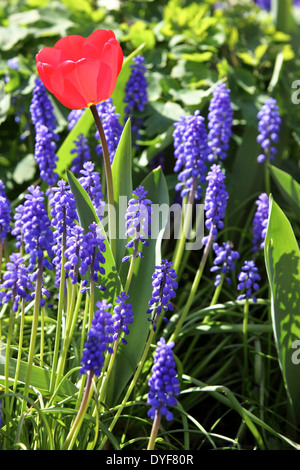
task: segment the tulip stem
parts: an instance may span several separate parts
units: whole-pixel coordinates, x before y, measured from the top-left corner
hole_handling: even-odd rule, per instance
[[[114,203],[114,196],[112,175],[111,166],[108,147],[107,142],[101,120],[97,110],[96,105],[91,105],[90,108],[93,115],[100,138],[101,143],[103,152],[103,156],[105,169],[108,201],[108,220],[109,228],[108,232],[109,236],[110,244],[113,256],[116,258],[116,235]]]

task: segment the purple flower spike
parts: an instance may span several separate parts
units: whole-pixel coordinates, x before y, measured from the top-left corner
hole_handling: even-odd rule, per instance
[[[0,240],[3,242],[7,235],[11,230],[11,206],[9,201],[7,197],[6,196],[4,185],[3,186],[2,191],[1,189],[2,185],[2,181],[0,179]]]
[[[149,242],[145,239],[151,235],[150,224],[151,226],[151,213],[152,209],[151,207],[152,201],[146,198],[148,191],[142,186],[138,186],[133,192],[134,197],[129,200],[126,215],[126,236],[132,239],[126,244],[126,248],[130,249],[133,248],[133,254],[124,257],[122,261],[125,262],[129,260],[133,255],[137,257],[143,257],[142,252],[138,250],[138,245],[140,241],[144,246],[148,246]]]
[[[74,140],[75,147],[72,149],[70,153],[75,155],[74,159],[72,161],[71,171],[75,174],[79,174],[83,167],[84,163],[90,161],[91,157],[91,153],[87,138],[83,134],[79,134],[77,138],[77,139]]]
[[[158,341],[154,356],[154,364],[152,370],[152,374],[148,382],[150,388],[147,400],[147,404],[151,406],[148,412],[148,416],[152,419],[155,419],[156,412],[165,417],[167,421],[171,421],[174,417],[172,412],[167,408],[177,406],[177,400],[175,397],[180,394],[179,381],[177,377],[176,364],[172,350],[174,343],[167,343],[163,337]]]
[[[105,207],[104,197],[102,191],[102,186],[100,180],[100,174],[96,171],[94,171],[94,163],[90,162],[85,162],[83,168],[80,172],[82,176],[78,179],[79,183],[81,184],[88,194],[99,217],[102,218],[104,213],[104,205]]]
[[[133,63],[130,67],[131,69],[131,73],[128,81],[125,88],[125,95],[124,102],[127,103],[125,110],[127,118],[131,117],[132,123],[132,131],[137,140],[139,137],[139,131],[143,123],[143,119],[134,115],[144,111],[145,107],[148,102],[148,92],[147,94],[148,85],[147,81],[145,77],[146,69],[144,56],[138,55],[133,58]]]
[[[246,291],[237,297],[237,300],[250,299],[252,298],[253,302],[257,302],[257,298],[253,295],[253,291],[258,291],[259,287],[258,281],[259,282],[261,278],[258,273],[258,269],[255,265],[254,261],[245,261],[240,273],[239,272],[238,279],[239,283],[237,287],[238,291]]]
[[[89,371],[93,373],[98,377],[100,376],[104,363],[104,356],[106,352],[111,353],[113,352],[112,348],[108,345],[113,341],[112,335],[113,331],[113,322],[111,314],[109,311],[111,304],[107,304],[106,301],[98,302],[96,303],[97,309],[95,312],[91,327],[88,333],[87,341],[85,343],[81,363],[82,367],[80,370],[80,374],[85,374]]]
[[[23,299],[29,303],[34,297],[30,292],[34,291],[34,287],[28,276],[28,271],[24,263],[24,260],[19,253],[12,253],[10,256],[10,260],[6,266],[6,270],[3,275],[3,282],[0,286],[0,303],[8,303],[11,299],[12,303],[12,310],[17,313],[18,309],[20,300]]]
[[[257,209],[254,215],[253,222],[253,237],[252,242],[253,248],[253,252],[257,252],[260,249],[264,249],[264,242],[266,234],[268,221],[269,205],[269,198],[266,193],[262,193],[259,197],[257,201],[256,200]]]
[[[221,247],[218,243],[214,243],[213,247],[214,253],[215,251],[216,256],[213,263],[215,265],[209,270],[212,272],[220,272],[216,276],[214,285],[216,286],[220,285],[222,273],[226,275],[226,282],[231,285],[232,281],[228,274],[235,269],[235,260],[239,259],[240,255],[237,251],[233,250],[233,243],[229,242],[224,242]]]
[[[122,132],[123,128],[119,120],[120,114],[115,112],[116,108],[113,105],[112,98],[109,98],[103,102],[96,105],[98,112],[100,116],[104,132],[107,142],[108,149],[111,163],[113,162],[114,157]],[[102,156],[102,145],[100,144],[96,146],[96,151],[99,156]],[[95,134],[96,140],[100,138],[98,131],[97,130]]]
[[[210,102],[208,118],[209,121],[208,126],[209,130],[208,135],[208,141],[211,152],[208,158],[209,161],[225,160],[226,159],[229,146],[229,141],[232,135],[233,113],[233,109],[231,108],[230,91],[223,82],[214,89],[212,98]]]
[[[258,126],[259,134],[257,138],[257,142],[261,145],[262,153],[257,157],[257,161],[260,163],[267,161],[273,161],[275,156],[277,152],[277,148],[273,145],[278,142],[279,138],[279,134],[281,125],[281,118],[279,113],[279,109],[274,98],[269,98],[269,100],[264,104],[259,112],[258,111],[257,117],[259,120]]]
[[[175,290],[177,289],[178,285],[176,281],[177,276],[175,271],[172,267],[174,264],[166,259],[162,261],[161,265],[155,267],[155,271],[152,277],[153,280],[152,285],[153,289],[152,293],[152,297],[149,302],[150,307],[147,311],[148,314],[154,314],[153,318],[149,319],[149,321],[154,321],[154,329],[155,331],[157,316],[163,312],[172,311],[174,310],[173,304],[171,303],[171,299],[175,298],[176,296]],[[166,324],[168,320],[166,317],[162,317]]]
[[[179,121],[174,124],[175,129],[173,133],[174,143],[174,155],[177,160],[174,169],[175,172],[179,172],[178,177],[179,182],[175,188],[184,197],[188,195],[192,190],[195,191],[195,199],[200,199],[202,192],[201,184],[205,183],[206,163],[210,152],[208,144],[207,135],[204,119],[197,110],[194,115],[181,117]]]
[[[219,229],[223,229],[224,225],[223,220],[225,216],[225,211],[227,204],[228,195],[225,184],[225,175],[218,164],[213,164],[207,176],[208,186],[206,192],[204,204],[204,209],[206,213],[206,220],[205,225],[208,230],[212,232],[213,239],[215,239]],[[208,235],[202,239],[203,244],[206,244],[208,240]]]
[[[129,295],[122,291],[119,296],[116,297],[116,302],[117,304],[114,308],[113,323],[114,321],[114,331],[113,340],[116,341],[122,332],[126,335],[129,335],[129,330],[128,325],[132,324],[134,319],[134,315],[132,309],[132,305],[126,301],[129,299]],[[122,344],[127,344],[126,338],[121,338]]]

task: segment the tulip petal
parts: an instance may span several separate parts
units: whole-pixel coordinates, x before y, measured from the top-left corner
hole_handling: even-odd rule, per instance
[[[82,50],[82,57],[91,58],[100,58],[105,44],[107,42],[112,38],[115,38],[115,34],[110,30],[95,30],[85,41]]]
[[[108,92],[110,96],[114,90],[116,83],[117,77],[119,73],[119,67],[120,59],[119,48],[121,49],[118,42],[114,39],[111,39],[105,44],[101,58],[101,80],[109,83],[109,87]],[[101,81],[98,80],[98,87],[101,86]],[[110,74],[108,72],[108,67],[110,70]],[[104,74],[104,69],[106,71]],[[108,78],[109,75],[111,76]]]
[[[51,47],[44,47],[43,49],[36,54],[36,62],[39,62],[49,64],[55,67],[57,67],[61,61],[62,50],[57,50]]]
[[[77,35],[71,35],[60,39],[54,46],[54,50],[61,50],[61,61],[70,60],[75,62],[79,60],[83,57],[82,54],[82,47],[86,39],[84,37]]]

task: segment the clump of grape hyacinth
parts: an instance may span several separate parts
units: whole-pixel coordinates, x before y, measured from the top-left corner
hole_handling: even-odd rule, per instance
[[[269,196],[265,193],[261,193],[256,202],[257,208],[253,218],[253,231],[252,246],[253,252],[257,252],[260,249],[264,249],[264,242],[266,234],[268,221],[269,207]]]
[[[106,352],[110,353],[114,352],[110,346],[113,340],[112,335],[114,333],[112,316],[109,310],[111,308],[111,304],[107,304],[106,301],[97,301],[96,304],[97,309],[95,312],[90,329],[89,329],[82,356],[80,373],[85,374],[89,371],[99,377],[101,373],[104,363],[104,356]]]
[[[123,130],[123,128],[119,120],[120,114],[115,112],[116,108],[113,105],[112,98],[108,98],[108,99],[96,105],[102,124],[105,136],[107,143],[110,160],[111,164],[114,158],[117,147]],[[96,146],[96,151],[99,156],[102,156],[103,152],[101,143]],[[100,139],[99,133],[97,130],[94,137],[98,140]]]
[[[100,219],[103,217],[105,204],[104,201],[104,197],[102,191],[102,186],[100,180],[100,175],[98,171],[94,171],[94,163],[90,162],[83,163],[83,168],[80,172],[81,175],[78,179],[79,182],[88,194],[95,209]]]
[[[212,98],[209,105],[208,122],[208,141],[211,152],[208,158],[209,161],[225,160],[226,159],[229,146],[229,142],[232,134],[233,114],[233,110],[231,106],[230,94],[230,90],[227,88],[225,83],[221,83],[214,89]]]
[[[116,301],[114,301],[118,304],[114,307],[114,313],[113,317],[114,329],[113,340],[116,341],[119,337],[122,332],[126,335],[129,335],[129,330],[128,325],[132,324],[134,319],[134,314],[132,310],[132,305],[126,301],[129,299],[129,295],[125,292],[121,292],[120,295],[116,296]],[[126,339],[122,337],[121,340],[123,344],[127,344]]]
[[[78,135],[77,139],[74,140],[74,143],[75,147],[71,150],[71,154],[75,155],[75,156],[72,161],[71,170],[74,174],[79,174],[83,167],[85,162],[89,162],[91,158],[91,152],[90,147],[89,147],[87,138],[82,133]]]
[[[228,284],[232,284],[232,281],[229,275],[235,268],[235,260],[239,259],[240,255],[237,251],[233,250],[233,243],[229,242],[224,242],[221,246],[217,243],[213,243],[213,249],[215,253],[215,258],[213,262],[214,266],[209,270],[212,272],[220,272],[216,276],[214,285],[217,286],[221,283],[222,275],[224,275],[226,280]]]
[[[80,225],[75,225],[68,236],[66,241],[66,245],[65,256],[66,260],[65,265],[66,275],[71,278],[71,282],[76,285],[78,277],[80,258],[82,248],[82,244],[84,232],[84,230]]]
[[[32,96],[32,99],[30,107],[31,119],[36,129],[40,125],[45,126],[50,134],[53,140],[58,140],[57,134],[55,133],[57,124],[56,118],[54,112],[54,108],[49,97],[46,89],[42,82],[39,78],[36,78]]]
[[[125,96],[124,101],[126,104],[125,111],[127,118],[130,117],[132,121],[132,131],[138,139],[140,129],[143,123],[143,119],[134,115],[138,112],[143,112],[148,101],[148,92],[147,94],[148,84],[145,75],[146,69],[144,56],[138,55],[133,58],[133,63],[130,67],[131,69],[131,73],[129,79],[126,84],[125,91]]]
[[[273,161],[277,151],[276,147],[273,145],[278,142],[279,138],[279,134],[281,125],[281,119],[278,106],[274,98],[269,98],[267,102],[263,105],[260,111],[258,112],[257,117],[259,121],[258,126],[259,134],[257,138],[257,141],[260,145],[262,149],[262,153],[257,157],[257,161],[260,163],[267,161]]]
[[[129,260],[132,256],[137,257],[143,257],[143,253],[138,248],[140,242],[147,247],[150,243],[146,240],[151,234],[150,226],[151,224],[151,200],[147,199],[146,196],[148,192],[143,186],[138,186],[133,192],[134,197],[129,200],[126,215],[126,236],[132,238],[125,246],[129,249],[133,248],[133,254],[125,256],[122,261],[125,262]]]
[[[152,278],[153,279],[152,284],[153,289],[152,293],[152,297],[149,302],[150,307],[146,312],[154,317],[148,319],[154,322],[154,331],[156,328],[156,324],[157,318],[162,312],[173,311],[174,309],[173,305],[171,300],[177,296],[175,291],[178,287],[176,280],[177,276],[175,271],[172,267],[174,262],[170,262],[166,259],[163,259],[160,266],[156,266]],[[162,317],[166,324],[169,320],[165,317]]]
[[[12,303],[12,310],[17,313],[20,300],[23,299],[29,303],[33,298],[32,291],[34,291],[34,287],[28,275],[28,271],[23,259],[19,253],[12,253],[9,260],[6,265],[6,270],[3,275],[3,281],[0,285],[1,296],[0,299],[0,303],[8,303],[11,299]]]
[[[148,382],[150,389],[148,394],[147,403],[151,407],[148,411],[148,416],[153,420],[158,412],[161,416],[165,416],[167,421],[171,421],[174,417],[172,412],[167,408],[177,406],[177,401],[176,396],[180,394],[179,381],[177,377],[176,364],[174,357],[173,350],[174,342],[166,343],[165,339],[162,336],[157,343],[157,346],[154,355],[154,364],[152,370],[152,374]]]
[[[257,303],[257,299],[253,293],[253,291],[257,291],[259,288],[258,282],[260,281],[261,277],[258,272],[258,269],[255,264],[253,260],[249,261],[245,261],[238,276],[238,282],[237,289],[240,291],[244,291],[244,293],[238,296],[236,300],[250,299],[254,300],[252,301]]]
[[[175,186],[176,191],[180,191],[181,196],[185,197],[192,191],[196,200],[201,198],[202,191],[201,184],[205,183],[206,165],[209,153],[209,148],[207,138],[207,132],[204,119],[197,110],[194,115],[188,116],[183,116],[174,124],[175,130],[173,131],[174,147],[174,155],[176,159],[174,170],[178,175],[179,183]]]
[[[227,204],[228,195],[225,184],[225,174],[219,165],[213,164],[207,176],[208,185],[206,192],[204,203],[204,208],[206,215],[205,227],[212,233],[212,239],[215,239],[219,229],[224,229],[224,224],[223,220],[225,216],[225,211]],[[203,244],[206,244],[208,240],[208,235],[202,239]]]

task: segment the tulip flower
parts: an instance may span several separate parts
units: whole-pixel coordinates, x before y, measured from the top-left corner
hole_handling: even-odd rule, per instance
[[[109,98],[113,92],[123,63],[123,55],[121,47],[115,37],[114,31],[100,30],[95,31],[87,38],[77,35],[71,35],[61,39],[52,47],[45,47],[36,55],[37,69],[39,75],[46,88],[66,107],[72,109],[80,109],[94,105]]]

